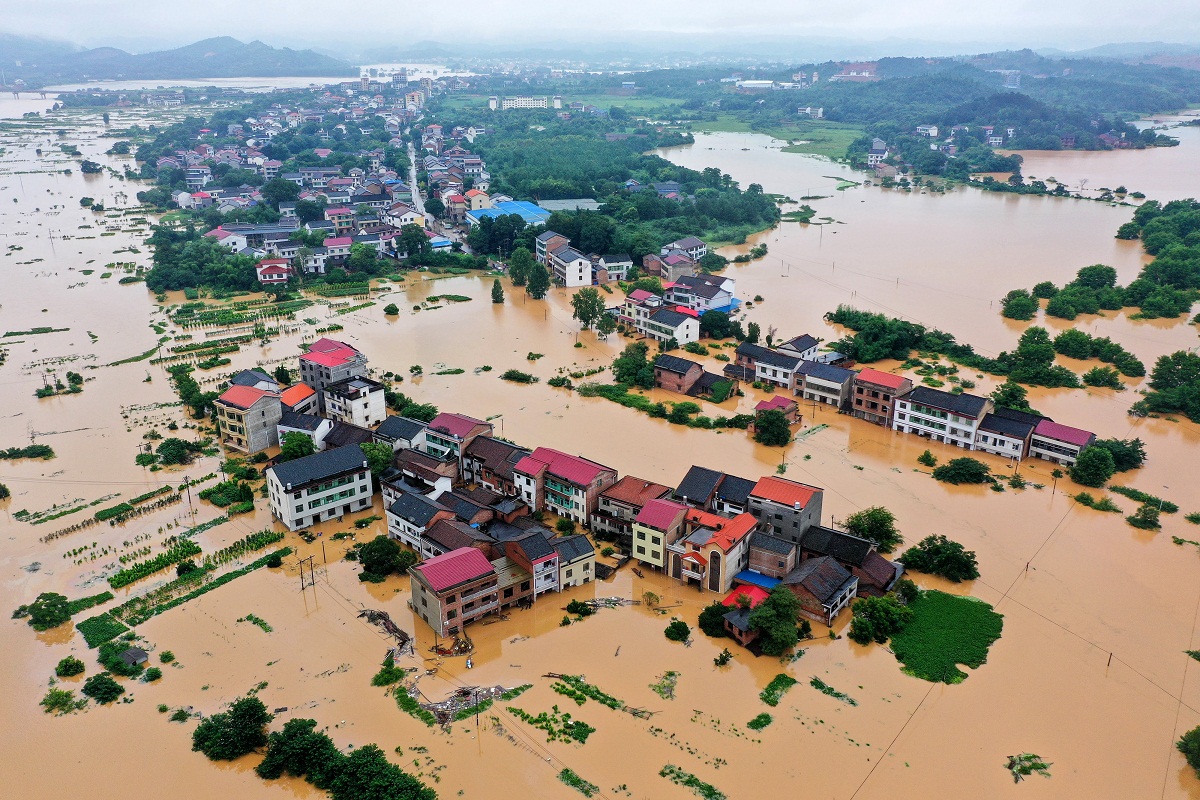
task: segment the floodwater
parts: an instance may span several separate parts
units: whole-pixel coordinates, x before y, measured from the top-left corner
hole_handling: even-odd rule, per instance
[[[508,303],[490,303],[491,277],[411,278],[380,295],[374,307],[338,316],[320,304],[297,316],[346,326],[337,336],[366,351],[376,372],[424,370],[398,387],[419,401],[492,419],[506,438],[587,455],[627,473],[674,485],[693,462],[751,477],[775,472],[825,488],[826,523],[873,504],[893,509],[908,541],[943,532],[977,552],[983,578],[958,586],[919,576],[920,583],[980,597],[1005,615],[1005,630],[984,665],[959,686],[932,685],[904,675],[887,649],[818,636],[791,665],[736,651],[730,667],[711,663],[724,644],[699,635],[688,649],[661,634],[672,613],[690,621],[711,596],[627,570],[469,631],[477,646],[472,671],[459,659],[427,661],[433,635],[408,612],[406,578],[362,585],[331,535],[353,527],[329,521],[311,546],[289,533],[284,542],[316,560],[316,586],[302,590],[295,558],[281,570],[259,570],[137,627],[150,646],[178,656],[157,684],[126,683],[133,701],[53,719],[36,706],[58,659],[75,653],[95,672],[94,656],[69,626],[38,635],[18,620],[1,628],[1,781],[15,797],[125,796],[128,786],[186,782],[191,796],[315,797],[303,782],[264,783],[252,774],[254,757],[216,766],[189,749],[192,724],[170,724],[155,706],[190,707],[208,715],[265,680],[260,696],[281,718],[314,717],[341,746],[375,743],[446,796],[575,796],[555,775],[568,766],[610,797],[691,797],[656,773],[675,763],[736,799],[769,790],[827,798],[1018,797],[1198,797],[1200,785],[1172,745],[1200,721],[1200,684],[1184,650],[1199,648],[1200,553],[1170,542],[1200,530],[1171,515],[1158,534],[1138,533],[1116,516],[1077,506],[1070,480],[1053,481],[1046,462],[1026,461],[1020,473],[1046,488],[999,492],[937,484],[915,467],[926,446],[944,461],[956,452],[806,405],[801,440],[784,450],[754,445],[743,433],[690,430],[545,385],[559,370],[580,371],[608,364],[623,342],[576,331],[565,289],[534,303],[508,287]],[[77,597],[100,592],[119,555],[161,542],[178,522],[212,520],[217,510],[193,497],[115,528],[99,525],[42,544],[38,539],[87,515],[85,511],[34,527],[11,515],[118,493],[124,498],[216,470],[216,458],[160,474],[133,465],[149,428],[191,424],[174,406],[164,367],[142,362],[102,367],[154,347],[163,313],[144,287],[101,277],[107,262],[148,260],[135,232],[99,237],[107,223],[77,203],[86,194],[114,209],[130,205],[136,188],[111,176],[34,172],[67,166],[54,131],[63,126],[86,156],[111,164],[98,114],[73,113],[43,127],[0,133],[0,258],[0,333],[50,325],[70,331],[15,338],[0,374],[0,448],[36,441],[56,448],[54,461],[0,462],[0,479],[14,494],[0,505],[0,594],[12,608],[46,590]],[[731,269],[742,297],[764,296],[747,317],[780,333],[838,336],[820,317],[842,301],[910,317],[955,333],[987,353],[1013,346],[1023,325],[999,318],[996,301],[1011,287],[1066,280],[1081,265],[1110,262],[1127,281],[1143,261],[1136,245],[1111,238],[1130,210],[1095,203],[958,191],[942,196],[859,187],[836,193],[835,177],[860,177],[826,161],[780,153],[762,136],[715,133],[669,155],[686,166],[714,166],[775,193],[830,196],[811,203],[835,225],[785,225],[753,239],[769,245],[766,259]],[[1187,420],[1131,419],[1132,391],[1031,391],[1032,405],[1060,420],[1148,443],[1148,466],[1121,480],[1195,510],[1191,475],[1200,434]],[[361,607],[381,608],[417,637],[417,655],[401,665],[439,670],[417,682],[424,696],[438,701],[460,685],[535,685],[530,691],[442,734],[407,716],[370,680],[389,642],[355,614]],[[510,704],[535,714],[569,702],[550,690],[546,672],[575,673],[654,717],[646,721],[590,703],[570,712],[598,729],[585,746],[552,743],[504,710]],[[1144,359],[1194,344],[1194,329],[1180,323],[1141,323],[1116,315],[1074,323],[1113,337]],[[558,627],[567,600],[597,595],[640,599],[647,589],[661,595],[666,615],[643,606],[604,610],[580,624]],[[261,499],[258,510],[196,537],[207,554],[272,523]],[[87,377],[82,395],[36,400],[43,362]],[[230,369],[295,358],[299,334],[235,353]],[[1051,779],[1035,777],[1014,788],[1005,757],[1034,751],[1053,763]],[[756,695],[778,671],[801,680],[773,710]],[[681,673],[675,700],[663,700],[648,688],[668,669]],[[814,675],[859,701],[851,708],[807,686]],[[528,387],[498,380],[509,367],[534,372],[542,382]],[[410,311],[435,293],[467,295],[472,301]],[[0,102],[8,118],[47,106],[25,100]],[[713,414],[749,409],[762,396],[750,390]],[[66,553],[93,543],[109,551],[92,562]],[[758,735],[744,724],[764,710],[776,721]],[[165,579],[154,576],[116,593],[138,595]],[[272,633],[235,621],[249,612],[269,622]],[[1200,149],[1188,142],[1168,155],[1190,154],[1193,175]],[[113,126],[144,118],[144,112],[119,112]],[[383,531],[378,521],[356,535],[360,541]],[[402,307],[399,317],[383,319],[387,301]]]

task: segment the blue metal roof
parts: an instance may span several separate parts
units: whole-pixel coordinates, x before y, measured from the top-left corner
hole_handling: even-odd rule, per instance
[[[769,591],[782,582],[781,581],[751,570],[743,570],[734,576],[735,582],[758,586]]]
[[[481,218],[490,217],[494,218],[502,215],[517,214],[528,224],[533,225],[544,224],[550,218],[550,212],[528,201],[504,201],[496,204],[491,208],[480,209],[468,212],[468,221],[478,222]]]

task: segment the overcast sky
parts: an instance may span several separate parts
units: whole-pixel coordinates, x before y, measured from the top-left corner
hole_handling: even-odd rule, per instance
[[[1160,0],[1154,4],[1118,0],[1006,0],[990,3],[960,0],[903,0],[897,3],[849,3],[827,0],[490,0],[462,0],[444,5],[388,0],[205,0],[201,2],[171,2],[167,0],[3,0],[0,30],[66,40],[93,47],[108,44],[144,51],[221,35],[282,45],[336,48],[339,42],[360,42],[367,47],[399,42],[434,41],[463,45],[474,39],[514,44],[560,36],[569,40],[653,33],[669,34],[672,51],[687,47],[687,34],[727,38],[788,35],[832,37],[873,41],[896,38],[953,44],[1079,48],[1114,42],[1153,41],[1200,43],[1200,14],[1196,0]]]

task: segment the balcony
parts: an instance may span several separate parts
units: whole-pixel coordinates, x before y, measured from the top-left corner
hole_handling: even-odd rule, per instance
[[[490,612],[498,609],[499,605],[498,601],[493,601],[470,610],[465,610],[461,612],[461,618],[464,623],[484,615]],[[447,621],[448,626],[451,621]]]
[[[702,572],[699,572],[687,569],[681,569],[681,573],[684,578],[689,578],[698,580],[702,580],[704,576]]]

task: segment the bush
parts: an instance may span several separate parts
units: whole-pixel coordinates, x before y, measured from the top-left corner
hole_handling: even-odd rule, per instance
[[[910,569],[943,577],[954,582],[977,579],[979,575],[975,553],[967,550],[960,544],[950,540],[943,535],[930,535],[901,555],[898,560]]]
[[[277,568],[281,567],[283,562],[281,557],[276,553],[269,556],[266,562],[266,566],[269,568]]]
[[[989,467],[976,459],[968,457],[954,458],[946,464],[936,468],[932,474],[936,480],[953,484],[982,484],[991,480]]]
[[[923,465],[932,468],[937,466],[937,458],[932,454],[930,450],[926,449],[918,458],[917,461]]]
[[[1197,727],[1184,734],[1177,743],[1177,749],[1183,753],[1188,764],[1195,770],[1198,777],[1200,777],[1200,727]]]
[[[863,646],[873,641],[880,644],[886,643],[889,638],[903,629],[912,619],[913,613],[910,607],[901,605],[894,597],[869,597],[858,600],[853,607],[853,617],[848,636],[854,641]]]
[[[266,726],[273,718],[261,701],[253,696],[234,701],[228,711],[215,714],[202,721],[193,733],[193,750],[203,752],[210,760],[232,760],[267,745]]]
[[[115,681],[107,672],[92,676],[85,681],[82,693],[102,704],[111,703],[120,697],[125,691],[124,687]]]
[[[706,635],[713,638],[723,638],[727,636],[724,626],[724,615],[731,610],[718,601],[714,601],[703,609],[699,614],[698,625],[702,632]]]
[[[165,650],[160,653],[160,662],[164,664],[169,664],[175,662],[175,656],[173,652],[169,650]]]
[[[1124,384],[1120,381],[1120,376],[1117,370],[1110,367],[1094,367],[1081,375],[1084,384],[1088,386],[1117,389],[1124,389]]]
[[[28,624],[36,630],[43,631],[57,627],[69,621],[71,616],[69,602],[66,597],[60,594],[47,592],[39,594],[31,605],[18,610],[26,612],[20,616],[28,615]]]
[[[566,535],[570,535],[575,533],[576,529],[575,523],[571,520],[566,518],[560,518],[555,524],[555,528],[559,534]]]
[[[1008,293],[1002,301],[1002,315],[1007,318],[1025,321],[1033,319],[1039,307],[1037,300],[1028,291],[1017,289]]]
[[[664,631],[665,637],[672,641],[681,642],[685,641],[690,637],[691,629],[686,623],[681,620],[676,619],[671,622]]]
[[[874,542],[881,553],[889,553],[902,542],[902,537],[895,526],[895,515],[882,506],[864,509],[847,517],[844,524],[848,532],[856,536]]]
[[[747,723],[747,727],[756,731],[761,731],[772,723],[773,719],[770,714],[765,712],[759,714]]]
[[[1072,480],[1081,485],[1096,488],[1101,487],[1110,480],[1116,470],[1115,461],[1111,452],[1105,448],[1091,445],[1081,451],[1075,463],[1068,470]]]
[[[395,316],[399,314],[399,310],[397,305],[393,303],[390,303],[384,307],[383,311],[386,316]]]
[[[142,682],[153,682],[161,679],[163,674],[161,669],[156,667],[151,667],[147,669],[142,677]]]
[[[55,669],[56,676],[61,678],[70,677],[83,673],[86,668],[84,662],[71,656],[67,656],[59,661]]]
[[[1159,519],[1160,515],[1159,509],[1156,506],[1148,504],[1143,504],[1131,515],[1126,517],[1127,523],[1136,528],[1147,530],[1158,530],[1161,526]]]
[[[526,384],[531,384],[535,383],[540,379],[530,374],[514,369],[509,369],[500,375],[501,379],[508,381]]]

